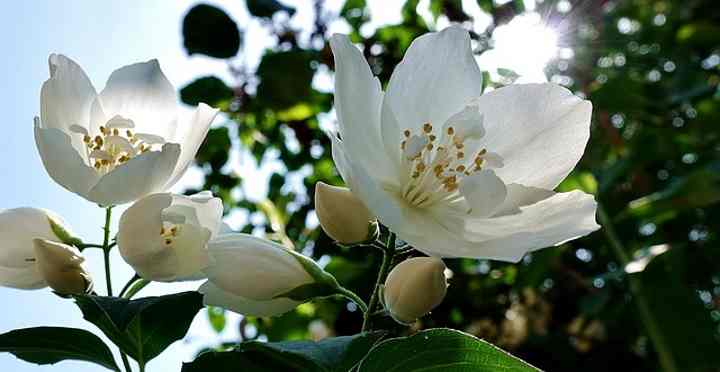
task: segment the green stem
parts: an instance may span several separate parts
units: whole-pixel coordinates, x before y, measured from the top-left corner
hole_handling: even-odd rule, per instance
[[[367,305],[358,295],[351,291],[343,287],[339,287],[338,290],[339,294],[354,302],[360,309],[363,313],[365,313],[369,310]]]
[[[104,230],[103,249],[104,255],[105,273],[107,289],[107,295],[112,297],[112,287],[110,271],[110,260],[109,256],[110,252],[110,228],[111,218],[112,206],[105,208],[106,210]]]
[[[123,362],[124,366],[126,372],[132,372],[132,370],[130,366],[129,361],[126,354],[125,353],[121,351],[121,358]]]
[[[363,332],[370,330],[370,321],[371,314],[374,310],[379,300],[379,296],[380,288],[383,284],[387,276],[391,266],[393,257],[395,253],[395,245],[396,237],[394,233],[390,233],[388,240],[384,247],[378,246],[383,251],[383,258],[375,285],[367,309],[364,313],[362,329]]]
[[[151,281],[144,279],[141,278],[133,283],[129,288],[126,293],[124,293],[121,297],[126,299],[130,299],[142,289],[146,286],[151,283]]]
[[[644,293],[641,281],[632,275],[627,275],[630,290],[633,296],[642,322],[655,349],[658,354],[661,367],[664,372],[677,372],[678,368],[672,352],[663,335],[651,311]],[[614,253],[624,268],[631,260],[622,242],[615,231],[614,227],[610,218],[602,206],[598,203],[597,211],[600,223]]]

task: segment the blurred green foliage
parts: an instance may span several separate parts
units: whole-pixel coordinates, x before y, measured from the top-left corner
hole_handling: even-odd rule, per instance
[[[603,229],[587,237],[528,255],[519,265],[460,259],[446,261],[454,273],[445,302],[411,329],[394,327],[396,334],[409,334],[423,328],[446,326],[477,335],[548,371],[658,370],[673,365],[677,371],[717,371],[720,364],[720,251],[718,247],[720,220],[720,89],[720,6],[716,0],[545,1],[535,9],[549,26],[559,31],[562,53],[545,68],[549,78],[592,100],[594,109],[591,139],[581,163],[559,190],[580,188],[597,195]],[[379,79],[385,84],[412,39],[433,29],[438,17],[470,27],[476,22],[458,0],[430,0],[428,20],[418,15],[419,0],[406,1],[400,23],[361,33],[372,18],[364,0],[347,0],[338,15],[325,11],[323,1],[315,1],[316,18],[312,29],[297,30],[288,22],[296,10],[276,1],[247,1],[251,15],[273,21],[264,23],[277,42],[267,47],[257,68],[233,64],[232,88],[212,77],[201,78],[181,90],[182,100],[191,106],[202,101],[222,108],[227,121],[211,130],[196,159],[206,175],[204,187],[223,198],[227,212],[245,210],[250,216],[243,232],[264,232],[319,260],[345,286],[368,298],[380,258],[378,252],[339,247],[312,224],[314,183],[340,184],[320,122],[333,119],[331,92],[317,90],[312,80],[334,68],[328,42],[328,23],[344,19]],[[245,340],[262,339],[274,341],[354,334],[360,329],[361,313],[342,300],[324,300],[306,304],[279,318],[246,318],[238,325]],[[234,57],[241,43],[227,27],[229,17],[207,10],[200,13],[202,5],[192,9],[182,24],[187,52],[225,58]],[[250,175],[236,174],[230,151],[246,151],[260,164],[278,164],[268,181],[267,201],[247,200],[241,190]],[[491,48],[493,30],[526,10],[523,1],[497,2],[478,0],[478,5],[493,20],[483,32],[471,32],[479,55]],[[648,247],[665,244],[670,250],[649,260]],[[212,310],[212,326],[222,330],[222,312]],[[644,272],[627,273],[623,267],[643,263]],[[503,70],[500,77],[513,77],[513,71]],[[487,82],[495,88],[506,81]]]

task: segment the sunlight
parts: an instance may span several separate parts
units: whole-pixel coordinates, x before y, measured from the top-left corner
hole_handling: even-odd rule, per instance
[[[494,48],[479,57],[479,62],[483,68],[495,73],[498,67],[512,70],[521,76],[520,80],[524,82],[538,82],[547,81],[543,70],[547,63],[558,53],[558,35],[554,30],[546,26],[538,13],[533,12],[517,16],[507,24],[498,27],[493,34]]]

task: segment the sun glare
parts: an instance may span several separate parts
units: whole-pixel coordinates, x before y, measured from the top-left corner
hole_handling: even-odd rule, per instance
[[[547,81],[543,70],[547,63],[558,53],[558,35],[553,29],[545,25],[539,13],[532,12],[518,16],[507,24],[498,27],[493,34],[494,48],[481,56],[479,62],[484,69],[493,70],[500,68],[510,69],[520,75],[523,82],[534,82]]]

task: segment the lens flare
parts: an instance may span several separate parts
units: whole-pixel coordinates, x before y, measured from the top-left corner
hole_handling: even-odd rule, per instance
[[[521,76],[522,82],[536,82],[547,81],[543,70],[548,62],[558,54],[558,35],[556,31],[544,24],[541,16],[537,13],[531,12],[513,18],[508,24],[497,27],[493,33],[493,42],[494,48],[479,57],[480,66],[485,69],[493,71],[500,67],[512,70]]]

